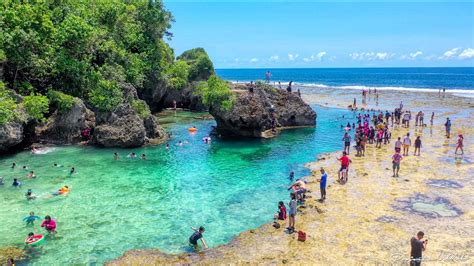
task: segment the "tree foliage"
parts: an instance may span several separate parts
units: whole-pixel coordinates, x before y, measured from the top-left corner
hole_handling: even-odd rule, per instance
[[[203,48],[195,48],[184,52],[179,56],[177,58],[178,60],[182,60],[188,63],[189,67],[189,81],[207,80],[210,76],[214,74],[215,72],[212,62],[207,54]]]
[[[15,109],[17,108],[17,104],[16,103],[9,93],[9,91],[5,89],[4,83],[0,81],[0,126],[12,121],[15,117]]]
[[[229,111],[232,107],[235,101],[235,97],[229,87],[227,83],[223,80],[214,75],[213,75],[206,81],[200,82],[196,91],[197,95],[201,96],[204,104],[209,106],[212,108],[218,108],[225,111]]]
[[[123,100],[123,93],[119,87],[116,82],[111,81],[102,79],[98,82],[98,86],[93,88],[89,93],[89,97],[91,104],[101,111],[105,112],[109,111],[113,111]]]
[[[144,101],[140,100],[132,100],[131,103],[132,108],[136,111],[139,116],[144,119],[149,117],[151,114],[151,112],[148,106]]]
[[[181,60],[176,60],[178,61],[174,62],[167,72],[167,81],[169,85],[171,88],[179,90],[184,88],[188,83],[188,71],[189,67],[187,63],[185,61]]]
[[[64,113],[68,111],[72,108],[76,101],[74,97],[66,94],[59,91],[51,90],[49,90],[47,94],[48,100],[49,98],[50,104],[55,108],[53,109],[57,109],[59,113]]]
[[[38,95],[32,94],[23,98],[23,102],[21,104],[23,108],[26,112],[29,118],[38,122],[44,122],[45,118],[44,116],[49,110],[49,101],[47,97],[43,95],[37,94]]]
[[[127,82],[141,89],[145,79],[153,73],[164,79],[164,74],[173,62],[173,50],[164,42],[163,37],[171,36],[168,30],[173,19],[170,13],[163,6],[162,1],[134,0],[136,1],[118,0],[97,1],[93,0],[47,0],[27,1],[3,0],[0,4],[0,57],[4,59],[4,78],[9,87],[18,91],[17,84],[27,81],[40,93],[45,94],[49,88],[74,96],[84,98],[90,94],[97,95],[97,90],[103,90],[104,80],[111,82]]]

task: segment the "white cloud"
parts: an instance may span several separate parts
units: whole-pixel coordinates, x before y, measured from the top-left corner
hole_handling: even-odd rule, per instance
[[[299,54],[288,54],[288,58],[291,62],[292,61],[296,60],[299,56]]]
[[[386,60],[391,58],[395,56],[394,52],[390,54],[386,52],[362,52],[360,53],[352,53],[348,55],[354,60],[366,60],[370,61],[377,60]]]
[[[234,60],[235,62],[239,62],[241,60],[239,58],[235,58]]]
[[[459,58],[462,59],[467,59],[474,58],[474,49],[472,48],[466,48],[468,49],[464,49],[459,55]]]
[[[445,52],[445,53],[441,56],[437,58],[442,59],[446,60],[454,58],[459,52],[462,49],[458,47],[459,48],[454,48]]]
[[[402,55],[400,58],[400,59],[405,60],[414,60],[418,57],[424,54],[423,53],[422,51],[415,51],[417,52],[410,53],[407,55]]]
[[[279,60],[279,56],[277,55],[274,55],[270,56],[269,60],[270,58],[270,61],[278,61]]]
[[[255,63],[259,61],[259,59],[255,58],[254,58],[250,59],[251,64],[252,63]]]
[[[323,57],[327,54],[325,51],[321,51],[323,52],[320,52],[316,55],[312,55],[309,57],[303,58],[303,61],[307,62],[316,61],[321,61]]]

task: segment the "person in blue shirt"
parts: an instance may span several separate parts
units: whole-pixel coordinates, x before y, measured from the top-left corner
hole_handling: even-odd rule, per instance
[[[38,215],[37,217],[34,212],[30,212],[29,216],[28,216],[24,218],[23,217],[23,221],[26,221],[26,224],[29,225],[34,225],[34,221],[36,220],[40,220],[41,219]]]
[[[319,201],[323,203],[326,198],[326,188],[327,178],[327,174],[324,169],[325,168],[321,168],[320,170],[321,174],[321,179],[317,180],[320,182],[320,186],[321,198]]]
[[[21,186],[21,182],[19,182],[17,178],[14,178],[14,180],[12,184],[12,186],[16,187],[20,187]]]

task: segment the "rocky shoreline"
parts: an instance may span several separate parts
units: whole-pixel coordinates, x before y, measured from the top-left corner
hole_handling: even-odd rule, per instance
[[[236,98],[232,108],[226,111],[216,108],[210,108],[203,103],[202,98],[195,93],[197,83],[193,83],[181,91],[172,90],[174,94],[164,93],[157,104],[155,97],[146,102],[140,98],[136,89],[131,84],[121,84],[121,89],[125,100],[112,111],[106,112],[98,110],[86,105],[80,98],[74,98],[74,102],[69,110],[61,112],[55,110],[49,117],[45,123],[39,123],[31,120],[23,121],[19,120],[10,122],[0,127],[0,152],[10,152],[36,145],[62,145],[84,143],[102,147],[110,147],[129,148],[152,144],[163,143],[167,138],[167,134],[150,110],[161,110],[165,107],[176,106],[187,108],[192,111],[209,111],[216,121],[217,125],[217,132],[221,137],[236,138],[244,137],[263,138],[275,137],[280,130],[297,127],[316,126],[316,113],[297,94],[275,89],[270,86],[261,84],[256,86],[253,92],[249,92],[245,87],[240,85],[236,86],[229,84],[231,92]],[[135,105],[141,106],[141,114],[136,110]]]
[[[365,157],[352,157],[353,161],[348,182],[345,186],[335,182],[335,176],[339,165],[336,159],[340,152],[321,155],[316,162],[308,163],[307,167],[315,172],[323,166],[330,175],[328,183],[328,199],[324,204],[315,201],[319,196],[318,183],[314,180],[320,176],[307,176],[311,193],[306,205],[298,210],[296,228],[307,233],[307,242],[300,242],[292,235],[285,234],[283,229],[275,229],[270,222],[258,228],[243,232],[228,243],[196,254],[167,254],[155,249],[147,250],[130,250],[121,257],[106,263],[110,265],[200,264],[293,264],[375,264],[386,263],[403,264],[408,258],[410,236],[419,230],[424,230],[432,240],[426,253],[426,257],[435,258],[438,263],[449,264],[472,264],[474,258],[472,254],[474,240],[472,220],[474,216],[470,194],[473,188],[472,183],[465,178],[473,175],[472,161],[453,162],[442,158],[451,157],[453,146],[443,136],[442,122],[448,115],[456,118],[456,130],[461,130],[466,137],[465,151],[474,149],[473,138],[474,130],[468,126],[474,114],[462,111],[471,105],[469,100],[450,96],[448,100],[441,99],[425,104],[422,108],[442,108],[437,114],[435,126],[416,133],[423,135],[422,157],[408,156],[402,164],[401,178],[391,178],[390,158],[393,149],[392,144],[377,149],[370,145]],[[445,194],[451,203],[463,210],[464,214],[459,217],[433,219],[389,207],[400,199],[409,199],[419,194],[431,195],[432,188],[427,187],[427,182],[433,178],[439,180],[452,180],[464,184],[464,189],[457,191],[456,195]],[[419,103],[413,102],[403,96],[408,108],[419,108]],[[393,129],[393,137],[407,133],[405,128]],[[440,256],[450,250],[454,252],[450,258]],[[313,102],[324,106],[331,105],[324,102]],[[400,94],[391,96],[400,99]],[[465,157],[472,157],[471,151]],[[392,217],[387,220],[380,217]],[[428,167],[437,164],[436,168]],[[347,95],[349,99],[354,95]]]

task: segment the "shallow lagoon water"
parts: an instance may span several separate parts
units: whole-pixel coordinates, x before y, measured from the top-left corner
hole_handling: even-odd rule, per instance
[[[288,173],[293,169],[298,177],[309,173],[304,164],[315,159],[317,154],[341,149],[341,133],[340,124],[345,124],[342,115],[353,116],[347,110],[317,108],[319,125],[315,128],[288,130],[275,139],[230,141],[214,139],[210,145],[203,144],[202,138],[208,135],[215,122],[208,120],[189,120],[177,118],[180,122],[166,126],[174,137],[169,141],[171,148],[168,152],[163,145],[126,150],[105,149],[75,146],[56,147],[53,151],[39,156],[24,152],[0,159],[0,176],[6,177],[6,185],[0,188],[0,217],[3,225],[0,229],[0,246],[20,245],[28,232],[44,233],[38,222],[32,227],[28,227],[20,220],[33,210],[39,216],[51,215],[58,223],[58,234],[37,248],[28,263],[39,264],[101,263],[114,258],[131,249],[156,248],[172,253],[188,251],[187,239],[192,232],[189,227],[204,225],[207,229],[205,237],[211,247],[226,243],[239,233],[271,221],[279,200],[288,201]],[[50,193],[64,185],[69,185],[72,189],[69,195],[49,198]],[[148,160],[124,158],[129,152],[146,153]],[[22,165],[27,165],[30,170],[34,170],[38,178],[33,180],[25,179],[27,171],[20,169]],[[28,202],[23,195],[29,187],[40,197]],[[18,189],[11,187],[13,177],[20,177],[24,185]],[[186,129],[193,125],[199,129],[196,135],[190,135]],[[118,151],[122,158],[118,161],[113,160],[113,151]],[[74,165],[78,174],[69,175],[69,169]],[[182,148],[174,145],[180,140],[187,142]],[[13,170],[9,168],[13,161],[17,163],[17,169]],[[54,167],[52,163],[59,163],[65,167]]]

